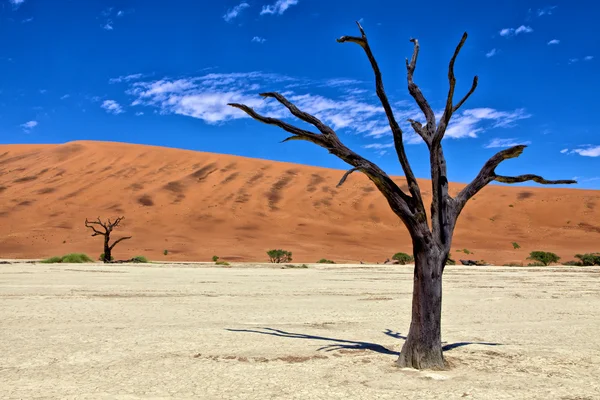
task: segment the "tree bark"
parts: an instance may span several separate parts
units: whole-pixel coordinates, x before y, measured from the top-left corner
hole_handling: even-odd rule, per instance
[[[109,245],[110,236],[107,233],[104,237],[104,258],[103,262],[105,263],[109,263],[112,259],[112,253],[111,255],[112,249]]]
[[[412,319],[408,335],[396,364],[401,367],[420,369],[445,369],[446,365],[442,354],[441,333],[442,280],[442,274],[449,251],[440,249],[437,244],[414,243],[414,251],[415,263],[412,304]]]

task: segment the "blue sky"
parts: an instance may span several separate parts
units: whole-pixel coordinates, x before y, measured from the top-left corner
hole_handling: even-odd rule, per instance
[[[101,140],[131,142],[231,154],[345,169],[347,165],[311,143],[295,142],[280,144],[286,133],[247,118],[243,112],[226,106],[226,102],[243,102],[268,115],[289,119],[283,108],[256,95],[263,91],[283,91],[304,110],[315,113],[332,126],[348,146],[377,163],[391,175],[403,174],[391,147],[391,135],[374,92],[373,72],[361,47],[350,43],[340,44],[334,40],[344,35],[359,35],[354,21],[361,21],[382,70],[385,86],[399,120],[422,117],[407,91],[404,59],[412,54],[411,36],[419,39],[421,49],[414,79],[436,111],[442,111],[447,91],[447,64],[464,30],[470,35],[456,63],[457,99],[468,91],[474,74],[479,76],[479,88],[454,118],[444,142],[451,181],[468,182],[490,156],[507,145],[531,144],[519,159],[507,161],[498,169],[501,174],[537,173],[549,179],[579,179],[578,188],[600,188],[600,124],[597,117],[598,108],[600,35],[596,32],[600,5],[597,1],[449,1],[317,0],[181,0],[173,1],[127,0],[0,0],[0,143],[61,143],[74,140]],[[417,177],[429,177],[427,147],[416,138],[409,125],[403,122],[409,157]]]

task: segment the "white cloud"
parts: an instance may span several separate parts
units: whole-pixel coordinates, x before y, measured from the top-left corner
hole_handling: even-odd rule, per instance
[[[494,48],[491,50],[487,53],[486,52],[486,57],[488,57],[488,58],[492,57],[497,54],[497,50]]]
[[[577,58],[571,58],[570,60],[569,58],[568,64],[572,64],[577,62],[580,60]]]
[[[17,8],[25,2],[25,0],[9,0],[9,4],[10,3],[16,8]]]
[[[564,154],[568,152],[570,150],[567,148],[563,149],[559,152],[562,154]]]
[[[132,74],[109,79],[109,83],[113,84],[115,83],[128,82],[133,80],[137,80],[143,77],[143,74],[139,73],[135,74]]]
[[[533,32],[533,29],[528,26],[522,25],[517,28],[505,28],[501,30],[500,30],[499,34],[504,37],[507,37],[520,34],[523,33],[529,33]]]
[[[116,15],[118,16],[116,17],[120,17],[124,16],[124,12],[121,10],[119,10]]]
[[[556,6],[548,6],[537,10],[537,15],[540,17],[546,15],[551,15],[554,9],[558,7]]]
[[[64,94],[66,95],[61,96],[60,99],[63,100],[68,98],[71,96],[68,94]]]
[[[528,145],[532,143],[529,141],[521,141],[516,139],[510,138],[509,139],[493,138],[488,144],[483,147],[488,148],[498,148],[511,147],[519,145]]]
[[[388,148],[394,147],[394,143],[393,142],[391,143],[383,143],[385,144],[379,143],[374,143],[368,144],[363,146],[363,148],[370,149],[382,150]]]
[[[112,100],[106,100],[102,103],[101,107],[107,111],[108,113],[117,114],[123,113],[124,111],[122,108],[116,101]]]
[[[595,57],[593,56],[585,56],[584,59],[585,61],[589,61],[593,59]]]
[[[250,6],[247,2],[243,2],[238,5],[230,9],[223,15],[223,19],[227,22],[231,21],[231,20],[236,18],[242,11]]]
[[[38,91],[42,94],[44,94],[48,91],[45,89],[41,89]]]
[[[551,40],[546,44],[551,45],[556,45],[560,43],[560,40],[556,39],[552,39],[554,40]]]
[[[109,20],[103,27],[103,29],[108,30],[112,30],[114,29],[112,23],[113,22]]]
[[[135,114],[136,116],[140,116],[144,115],[144,112],[136,112]]]
[[[261,113],[276,118],[292,118],[286,109],[273,99],[263,99],[257,95],[262,91],[280,91],[301,109],[318,117],[334,129],[375,139],[392,136],[383,108],[371,90],[366,95],[363,82],[341,78],[316,82],[275,74],[250,72],[245,73],[213,73],[201,76],[175,79],[165,78],[152,81],[131,82],[126,93],[133,97],[131,105],[152,107],[161,114],[178,114],[200,119],[209,124],[217,124],[236,119],[248,118],[247,114],[226,105],[230,102],[244,103]],[[474,137],[489,129],[512,126],[518,120],[531,117],[524,110],[502,111],[490,108],[475,108],[456,113],[447,131],[447,138],[461,138]],[[422,143],[422,139],[414,133],[406,119],[423,120],[421,112],[412,101],[392,101],[395,114],[405,133],[404,141],[409,144]],[[361,93],[360,97],[348,94],[354,92]],[[443,110],[439,110],[435,117],[440,118]]]
[[[267,40],[266,39],[258,36],[254,36],[251,41],[254,42],[259,43],[263,43]]]
[[[24,19],[20,22],[24,23],[28,23],[33,21],[35,19],[32,17]]]
[[[25,132],[29,132],[38,125],[38,122],[34,120],[31,120],[20,125],[23,129]]]
[[[282,15],[290,6],[298,4],[298,0],[278,0],[272,5],[267,5],[263,6],[262,11],[261,9],[260,15],[269,14],[277,14]]]
[[[578,154],[582,156],[591,157],[600,157],[600,145],[598,146],[588,146],[584,148],[576,149],[573,150],[569,153],[574,153]]]

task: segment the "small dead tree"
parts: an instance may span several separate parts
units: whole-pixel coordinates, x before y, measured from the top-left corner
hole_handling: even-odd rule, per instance
[[[96,221],[90,221],[86,218],[85,222],[85,226],[93,230],[92,236],[99,236],[99,235],[104,237],[104,249],[102,262],[107,263],[112,261],[112,251],[115,246],[122,241],[133,238],[131,236],[123,237],[115,241],[111,244],[109,244],[110,240],[110,236],[114,228],[118,227],[120,223],[125,217],[118,217],[114,222],[109,219],[105,222],[102,222],[99,216]]]
[[[289,110],[295,117],[314,126],[320,133],[299,128],[277,119],[260,115],[254,109],[242,104],[232,103],[228,104],[243,111],[254,119],[267,124],[278,126],[293,135],[282,141],[299,140],[311,142],[327,150],[353,167],[343,175],[338,185],[342,185],[351,173],[359,170],[370,179],[384,196],[392,210],[406,226],[412,238],[415,263],[412,304],[412,318],[407,338],[396,363],[401,367],[426,368],[446,368],[442,352],[441,337],[442,276],[449,254],[455,225],[458,217],[468,200],[491,182],[514,183],[532,181],[542,184],[571,184],[577,182],[572,180],[548,180],[536,175],[504,176],[496,173],[496,168],[502,161],[520,156],[526,146],[518,145],[501,151],[488,160],[473,181],[467,185],[454,198],[449,194],[446,162],[442,147],[442,140],[452,116],[474,92],[478,83],[478,76],[474,77],[470,90],[458,103],[454,103],[455,80],[454,69],[455,61],[467,37],[467,32],[463,35],[450,61],[448,72],[449,88],[443,114],[437,122],[434,111],[413,79],[419,52],[419,42],[415,39],[409,39],[413,44],[413,53],[411,59],[406,61],[408,90],[425,116],[426,125],[414,120],[408,120],[413,129],[425,142],[429,151],[432,189],[431,222],[430,226],[419,186],[407,158],[403,141],[403,132],[396,119],[384,89],[381,72],[372,52],[363,28],[357,22],[361,36],[344,36],[336,40],[341,43],[349,42],[357,44],[365,51],[375,76],[376,93],[385,111],[393,136],[396,153],[408,184],[408,194],[404,191],[377,165],[352,151],[342,143],[334,130],[314,116],[302,111],[280,94],[275,92],[261,93],[262,97],[275,99]]]

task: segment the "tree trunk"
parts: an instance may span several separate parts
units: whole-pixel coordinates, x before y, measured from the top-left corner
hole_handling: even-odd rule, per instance
[[[445,369],[446,365],[442,354],[441,335],[442,278],[443,269],[449,251],[440,250],[437,246],[414,243],[415,266],[412,305],[412,319],[408,335],[396,364],[401,367],[420,369]]]
[[[104,263],[107,263],[111,261],[112,260],[112,256],[111,252],[112,250],[110,246],[109,245],[109,235],[105,235],[104,240]]]

